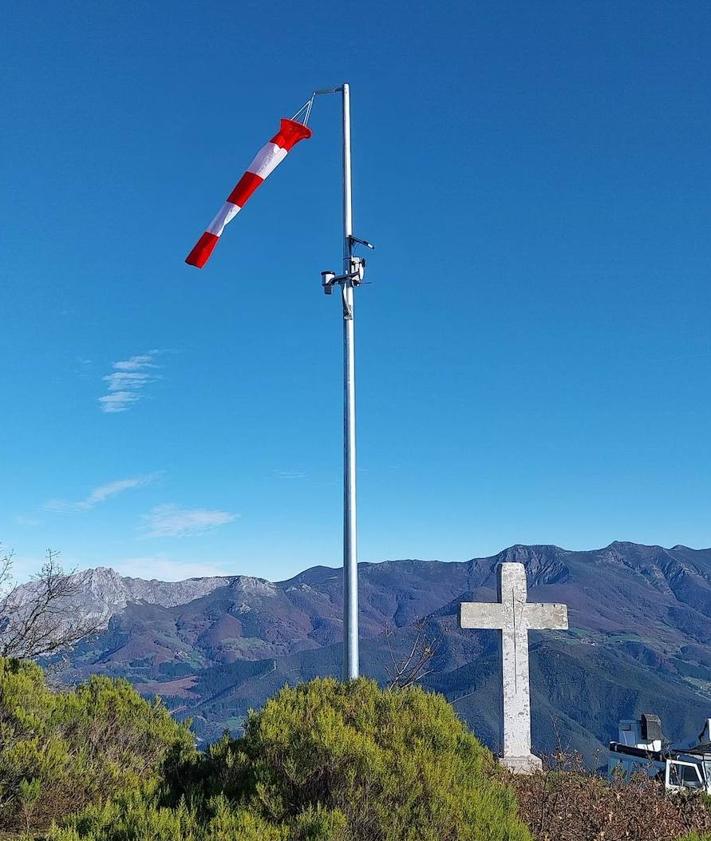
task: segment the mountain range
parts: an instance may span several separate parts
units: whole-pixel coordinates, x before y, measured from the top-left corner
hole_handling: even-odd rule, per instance
[[[402,560],[360,564],[361,672],[387,684],[413,649],[419,653],[429,644],[432,654],[420,683],[445,695],[478,736],[495,751],[499,749],[500,695],[500,633],[459,629],[458,606],[461,601],[496,601],[496,566],[503,561],[519,561],[526,566],[530,600],[568,604],[570,630],[530,633],[534,752],[548,755],[560,749],[579,751],[591,766],[604,762],[607,741],[616,737],[618,720],[648,711],[660,715],[667,735],[677,744],[690,743],[711,713],[711,549],[670,548],[618,542],[594,551],[570,551],[554,546],[513,546],[493,556],[461,562]],[[100,619],[100,631],[46,662],[57,680],[72,684],[95,672],[125,677],[146,695],[160,694],[177,718],[190,718],[200,740],[213,740],[225,729],[238,732],[249,709],[258,707],[281,686],[321,675],[341,674],[342,570],[317,565],[281,583],[240,575],[165,582],[123,577],[103,567],[78,573],[71,611]]]

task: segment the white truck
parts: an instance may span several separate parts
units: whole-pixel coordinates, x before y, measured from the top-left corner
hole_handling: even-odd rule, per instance
[[[698,790],[711,794],[711,719],[707,719],[698,739],[698,744],[687,748],[673,748],[663,736],[660,718],[651,714],[642,714],[638,720],[620,720],[618,741],[609,742],[608,778],[621,773],[626,776],[640,772],[664,781],[666,790],[672,792]]]

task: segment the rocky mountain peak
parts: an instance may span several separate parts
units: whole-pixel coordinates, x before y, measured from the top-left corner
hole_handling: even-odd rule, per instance
[[[509,562],[523,563],[526,568],[529,586],[538,586],[546,584],[561,583],[565,582],[569,576],[569,570],[564,560],[568,552],[554,545],[538,545],[528,546],[519,544],[509,547],[496,556],[496,563]]]
[[[230,585],[235,577],[221,576],[194,578],[173,582],[127,577],[108,567],[99,566],[73,573],[74,593],[65,606],[66,610],[79,613],[86,619],[100,619],[99,628],[106,628],[112,616],[122,612],[131,603],[140,603],[171,607],[176,607],[206,595],[218,588]],[[36,587],[35,583],[31,581],[16,588],[21,602],[31,599]]]
[[[231,587],[235,590],[247,594],[270,597],[277,595],[277,588],[275,584],[265,579],[251,576],[238,576],[231,580]]]

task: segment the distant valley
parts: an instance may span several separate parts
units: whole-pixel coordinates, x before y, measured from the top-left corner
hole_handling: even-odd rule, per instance
[[[457,607],[462,600],[494,601],[496,597],[496,565],[502,561],[520,561],[526,565],[531,600],[564,602],[569,605],[570,632],[532,633],[533,742],[536,753],[549,754],[560,748],[582,752],[589,764],[599,764],[620,718],[651,710],[661,716],[667,735],[676,741],[693,737],[711,712],[711,551],[616,542],[603,549],[581,552],[550,546],[513,546],[492,557],[460,562],[402,560],[360,565],[360,603],[363,673],[386,684],[395,663],[405,658],[420,633],[437,648],[422,684],[447,696],[474,731],[493,749],[498,749],[499,695],[499,643],[496,631],[463,631],[457,627]],[[224,729],[239,730],[248,710],[259,706],[283,684],[340,672],[342,581],[341,570],[315,566],[287,581],[273,582],[246,576],[202,578],[173,583],[126,578],[104,567],[76,574],[79,585],[71,610],[101,619],[102,631],[47,662],[57,680],[72,684],[95,672],[128,678],[143,694],[160,694],[176,717],[192,719],[195,732],[203,740],[215,739]]]

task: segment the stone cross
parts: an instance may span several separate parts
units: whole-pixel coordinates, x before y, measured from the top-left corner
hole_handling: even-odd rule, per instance
[[[530,773],[542,767],[541,760],[531,753],[531,728],[528,641],[528,631],[532,629],[568,629],[567,608],[564,604],[527,603],[527,585],[524,564],[505,562],[498,567],[498,603],[460,603],[460,624],[462,628],[502,630],[503,734],[503,751],[502,764],[515,773]]]

